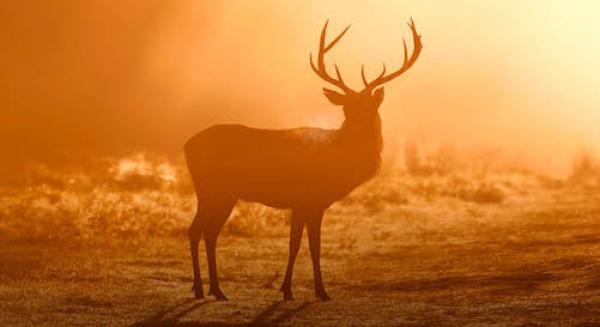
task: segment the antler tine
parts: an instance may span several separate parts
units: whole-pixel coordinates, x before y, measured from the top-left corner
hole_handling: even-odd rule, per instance
[[[344,82],[338,67],[334,65],[336,71],[337,79],[333,78],[328,74],[324,59],[325,54],[340,40],[350,27],[349,25],[331,42],[327,45],[325,45],[326,41],[326,33],[329,20],[327,20],[323,28],[320,36],[319,49],[317,60],[317,65],[315,65],[312,58],[312,54],[310,54],[310,65],[314,72],[320,77],[326,81],[338,87],[346,93],[350,92],[351,90]]]
[[[330,44],[326,47],[325,46],[324,52],[326,52],[330,50],[345,34],[349,29],[351,26],[352,25],[348,25]],[[324,38],[323,39],[324,41]]]
[[[406,42],[404,38],[403,39],[403,47],[404,55],[403,66],[406,65],[406,64],[408,60],[408,54]]]
[[[344,83],[344,82],[338,67],[337,64],[334,64],[334,66],[338,80],[340,81],[338,82]]]
[[[408,70],[416,61],[418,58],[422,49],[421,37],[418,35],[415,24],[412,18],[408,24],[411,30],[414,44],[414,49],[409,59],[408,52],[406,42],[403,37],[403,44],[404,58],[402,67],[396,71],[386,76],[385,73],[385,64],[383,73],[369,84],[366,88],[373,89],[376,87],[392,80],[398,77]]]
[[[361,68],[361,75],[363,83],[365,87],[365,88],[369,86],[369,83],[366,78],[364,70],[364,63]]]
[[[361,68],[361,75],[363,83],[365,86],[365,88],[368,88],[370,83],[367,80],[364,71],[364,63]],[[383,63],[383,67],[382,71],[379,76],[375,78],[375,80],[380,78],[384,76],[386,71],[386,65],[387,64]]]
[[[387,64],[383,63],[383,68],[381,74],[376,78],[380,78],[384,76],[386,72],[386,65]]]
[[[325,46],[326,33],[329,20],[327,20],[324,25],[320,35],[319,49],[318,54],[318,67],[321,69],[325,68],[324,67],[324,55],[326,51],[324,50]]]

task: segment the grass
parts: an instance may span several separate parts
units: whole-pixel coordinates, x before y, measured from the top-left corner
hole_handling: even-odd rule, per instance
[[[334,300],[330,302],[315,301],[312,290],[312,272],[306,239],[304,239],[294,275],[295,302],[282,302],[278,291],[287,260],[289,218],[286,211],[240,202],[223,231],[218,248],[221,285],[230,302],[194,301],[191,291],[191,268],[185,231],[194,214],[194,198],[181,164],[137,155],[117,161],[109,161],[90,171],[53,171],[42,167],[33,171],[27,185],[4,186],[0,191],[0,326],[90,326],[247,326],[254,325],[301,326],[360,325],[383,326],[486,326],[521,325],[592,326],[600,324],[600,187],[589,159],[569,178],[562,180],[525,171],[468,167],[414,172],[390,168],[327,211],[323,227],[323,268],[326,287]],[[203,279],[207,276],[205,261],[202,257]]]

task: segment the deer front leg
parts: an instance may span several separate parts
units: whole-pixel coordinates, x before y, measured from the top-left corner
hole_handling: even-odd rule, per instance
[[[322,280],[320,264],[321,235],[321,224],[323,213],[321,212],[317,215],[311,216],[307,223],[308,230],[309,244],[313,266],[315,290],[315,295],[322,300],[326,301],[331,299],[325,290]]]
[[[293,210],[291,220],[290,238],[289,251],[289,257],[286,271],[283,283],[280,290],[284,295],[284,300],[294,300],[291,289],[292,281],[292,276],[295,260],[299,251],[303,229],[304,227],[304,222],[297,212]]]

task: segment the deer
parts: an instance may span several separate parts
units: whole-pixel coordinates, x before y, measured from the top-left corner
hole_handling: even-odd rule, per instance
[[[417,60],[422,48],[421,38],[412,19],[408,24],[411,30],[414,45],[410,58],[404,38],[404,61],[400,68],[386,75],[385,63],[381,73],[371,81],[366,79],[364,65],[360,68],[364,88],[358,92],[349,87],[344,81],[337,64],[334,64],[335,78],[326,69],[325,56],[349,30],[350,24],[330,43],[326,43],[328,19],[321,31],[316,65],[310,53],[310,66],[316,75],[340,91],[323,88],[324,95],[333,105],[343,107],[344,121],[338,129],[328,129],[305,127],[290,129],[261,129],[232,124],[212,126],[192,136],[184,145],[184,154],[197,199],[197,211],[188,232],[193,271],[193,283],[192,290],[196,299],[205,298],[201,281],[198,253],[199,241],[204,238],[208,264],[209,286],[208,295],[224,301],[228,299],[220,288],[217,271],[216,248],[218,236],[238,200],[253,202],[276,208],[291,210],[289,252],[286,271],[280,290],[285,300],[293,300],[292,287],[292,275],[303,232],[306,226],[313,271],[315,296],[324,301],[331,299],[325,289],[322,278],[320,261],[321,253],[321,228],[324,212],[334,203],[344,198],[357,187],[375,176],[381,164],[383,144],[380,115],[378,111],[384,97],[383,84],[389,82],[405,73]]]

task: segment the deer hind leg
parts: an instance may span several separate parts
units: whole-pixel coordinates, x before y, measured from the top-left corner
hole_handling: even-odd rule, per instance
[[[220,289],[218,280],[216,256],[216,246],[219,233],[227,220],[238,199],[226,197],[228,198],[222,198],[209,204],[208,214],[207,219],[202,223],[209,271],[209,295],[213,295],[218,300],[227,300],[227,298]]]
[[[200,240],[202,234],[200,209],[198,208],[196,215],[191,225],[188,230],[188,234],[190,245],[190,249],[192,260],[194,282],[193,283],[192,290],[194,293],[195,298],[200,299],[204,297],[200,273],[199,261],[198,252],[198,244]]]
[[[307,221],[308,236],[309,240],[309,245],[313,267],[314,277],[315,293],[316,297],[320,298],[321,300],[326,301],[331,299],[325,290],[322,280],[320,263],[321,241],[321,224],[323,213],[319,211],[319,214],[315,213],[310,216]]]
[[[297,211],[293,211],[291,219],[290,237],[289,252],[289,257],[286,271],[283,283],[280,290],[284,295],[284,300],[294,300],[291,289],[292,281],[292,276],[295,260],[299,251],[302,235],[303,229],[305,224],[303,218],[304,217],[300,217]]]
[[[213,285],[212,281],[216,279],[216,267],[211,266],[211,261],[215,261],[216,236],[227,219],[236,201],[235,199],[230,199],[226,201],[222,199],[211,200],[203,198],[198,200],[198,207],[196,215],[193,222],[188,230],[188,234],[190,245],[190,249],[192,260],[194,282],[192,287],[195,297],[200,299],[205,297],[203,291],[199,263],[198,245],[201,237],[204,237],[207,247],[207,254],[209,257],[209,276],[211,280],[211,290],[213,290]],[[210,295],[215,292],[209,292]],[[211,249],[209,252],[209,245]]]

